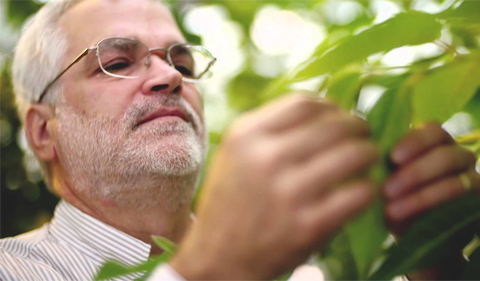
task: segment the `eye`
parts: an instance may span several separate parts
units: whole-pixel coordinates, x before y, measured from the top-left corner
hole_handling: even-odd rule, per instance
[[[189,68],[185,66],[177,64],[175,64],[175,69],[180,72],[183,76],[190,77],[194,76],[193,75],[193,71]]]
[[[109,72],[113,73],[118,72],[127,68],[131,65],[131,63],[125,60],[117,60],[104,65],[104,69]]]

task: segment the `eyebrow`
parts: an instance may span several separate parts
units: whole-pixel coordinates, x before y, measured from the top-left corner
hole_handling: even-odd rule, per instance
[[[159,46],[150,46],[146,44],[145,43],[145,42],[140,39],[136,36],[130,36],[126,35],[128,36],[110,36],[113,37],[118,37],[129,38],[137,40],[148,46],[149,48],[156,47],[167,48],[175,44],[185,44],[189,43],[184,40],[178,41],[180,40],[175,40],[167,41],[167,43],[165,47]]]

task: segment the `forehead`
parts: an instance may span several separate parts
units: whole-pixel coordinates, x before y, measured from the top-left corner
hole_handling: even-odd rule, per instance
[[[185,41],[179,30],[169,10],[162,4],[158,2],[149,0],[86,0],[76,5],[64,14],[60,20],[60,25],[65,32],[69,46],[69,51],[80,51],[87,47],[95,44],[102,39],[108,37],[134,37],[139,39],[150,46],[158,46],[165,47],[174,42]]]

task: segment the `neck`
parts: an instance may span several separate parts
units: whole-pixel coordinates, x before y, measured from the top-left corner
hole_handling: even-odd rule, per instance
[[[103,197],[97,198],[92,198],[91,193],[86,189],[79,192],[70,187],[64,181],[59,195],[68,202],[83,212],[119,230],[151,245],[151,255],[161,254],[162,250],[152,241],[152,235],[161,236],[166,238],[176,243],[180,243],[192,222],[190,206],[190,200],[184,203],[178,204],[173,207],[169,203],[165,203],[165,197],[170,197],[168,193],[166,194],[159,189],[155,192],[150,192],[140,189],[125,195],[130,198],[125,202],[119,201],[117,196],[114,200]],[[128,204],[131,202],[137,202],[137,204]],[[138,204],[138,202],[143,202],[146,204]]]

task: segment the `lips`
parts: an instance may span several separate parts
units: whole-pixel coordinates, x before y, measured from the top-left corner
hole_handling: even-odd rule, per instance
[[[177,107],[173,108],[170,108],[164,107],[159,109],[158,109],[153,112],[149,113],[143,118],[142,117],[141,121],[135,126],[138,127],[144,124],[159,118],[170,117],[178,117],[182,119],[186,122],[190,122],[190,118],[189,118],[187,113],[182,109]]]

